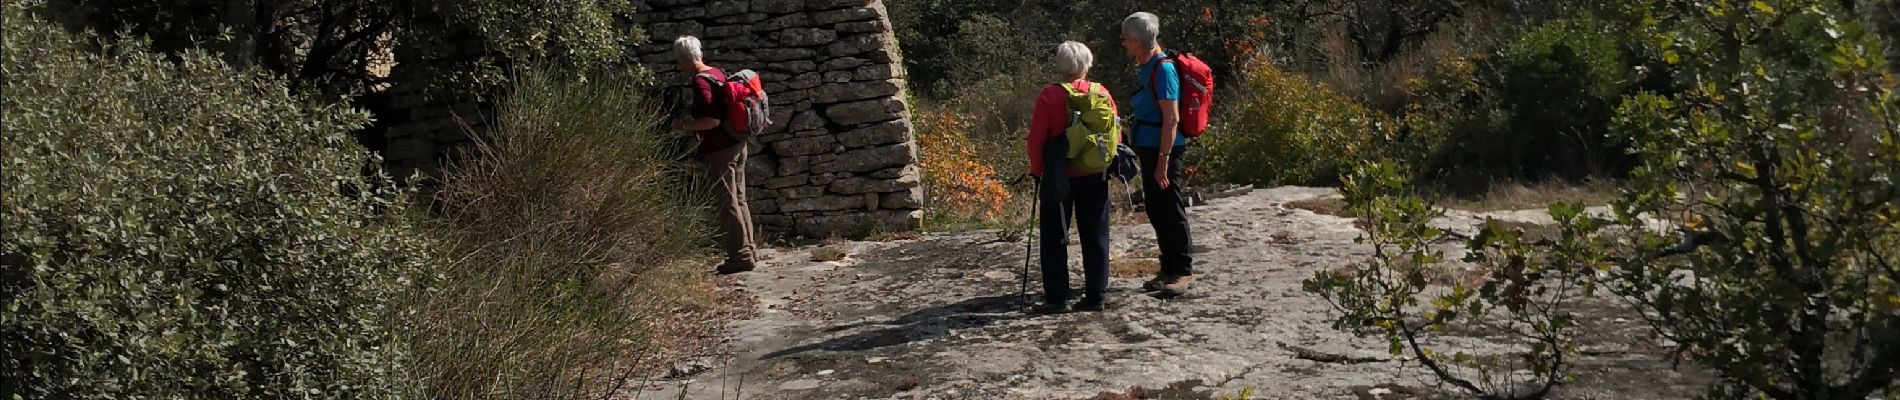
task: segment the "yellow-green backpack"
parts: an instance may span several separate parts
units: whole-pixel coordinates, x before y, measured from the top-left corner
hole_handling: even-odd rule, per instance
[[[1116,154],[1116,147],[1121,139],[1121,129],[1116,120],[1116,111],[1110,95],[1102,85],[1090,83],[1085,90],[1072,84],[1060,84],[1068,93],[1066,102],[1071,115],[1070,122],[1065,134],[1069,145],[1067,155],[1070,170],[1085,173],[1099,173],[1108,170]]]

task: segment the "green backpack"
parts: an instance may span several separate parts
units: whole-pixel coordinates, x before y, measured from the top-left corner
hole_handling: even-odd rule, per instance
[[[1069,93],[1066,102],[1072,116],[1066,134],[1069,146],[1067,154],[1070,170],[1086,173],[1099,173],[1107,170],[1116,155],[1117,144],[1121,141],[1121,128],[1117,121],[1116,110],[1110,95],[1100,84],[1090,84],[1087,91],[1070,84],[1060,84]]]

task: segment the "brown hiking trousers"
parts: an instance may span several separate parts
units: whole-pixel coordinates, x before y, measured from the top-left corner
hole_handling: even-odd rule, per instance
[[[754,261],[754,231],[746,191],[746,171],[748,144],[743,142],[723,149],[701,153],[703,185],[713,191],[712,204],[716,212],[716,221],[719,227],[717,234],[721,248],[726,254],[728,263],[743,263],[750,266]]]

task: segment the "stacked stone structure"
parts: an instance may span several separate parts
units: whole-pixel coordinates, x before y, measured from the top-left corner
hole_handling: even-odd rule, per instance
[[[752,143],[747,174],[751,207],[756,223],[763,229],[817,237],[915,230],[922,224],[924,197],[902,70],[885,6],[879,0],[636,0],[637,11],[631,22],[645,29],[651,40],[628,49],[637,61],[655,71],[659,82],[683,86],[687,81],[676,69],[670,42],[680,35],[701,36],[706,62],[731,72],[749,68],[761,74],[771,100],[774,125]],[[493,111],[480,103],[444,101],[400,84],[367,97],[368,106],[378,111],[378,126],[364,132],[363,143],[381,152],[393,172],[404,176],[416,172],[435,175],[446,159],[473,147],[468,132],[483,130]]]
[[[633,22],[646,29],[651,41],[631,49],[640,62],[656,71],[661,82],[688,82],[675,68],[671,40],[684,35],[700,36],[706,62],[730,72],[748,68],[761,74],[771,101],[774,124],[754,141],[747,173],[751,208],[759,226],[811,236],[860,235],[875,231],[909,231],[921,226],[924,197],[902,69],[886,9],[880,0],[647,0],[639,4]]]

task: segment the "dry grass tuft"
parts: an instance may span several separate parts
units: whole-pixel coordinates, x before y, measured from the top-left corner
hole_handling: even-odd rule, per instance
[[[1155,275],[1159,271],[1160,267],[1159,260],[1152,258],[1125,258],[1110,262],[1110,276],[1116,278],[1137,278]]]
[[[810,251],[811,261],[818,262],[826,262],[839,261],[848,257],[848,252],[834,245],[825,246],[814,248]]]
[[[1528,184],[1516,182],[1502,182],[1490,184],[1482,194],[1471,196],[1446,196],[1437,203],[1440,207],[1478,212],[1511,210],[1542,209],[1553,203],[1562,202],[1579,202],[1588,205],[1600,205],[1609,203],[1617,197],[1617,185],[1615,181],[1599,179],[1578,183],[1569,183],[1555,178],[1540,183]]]
[[[1347,204],[1342,198],[1320,197],[1288,202],[1283,205],[1288,208],[1306,210],[1319,214],[1346,217],[1351,217],[1350,213],[1346,212]]]

